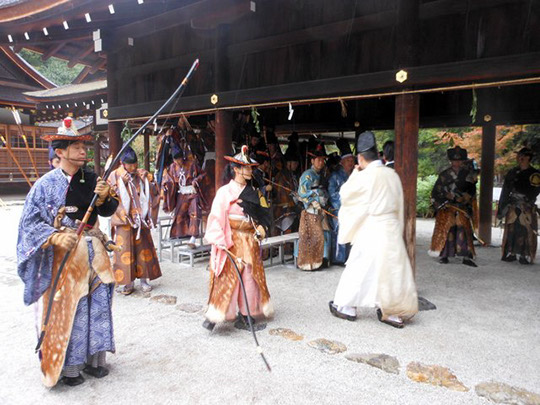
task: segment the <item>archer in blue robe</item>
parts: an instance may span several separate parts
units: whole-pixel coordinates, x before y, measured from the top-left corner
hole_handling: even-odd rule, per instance
[[[323,207],[327,205],[328,199],[328,194],[322,185],[323,179],[320,172],[318,172],[312,167],[302,174],[299,181],[298,194],[303,204],[306,211],[310,213],[314,214],[312,203],[317,202]],[[331,253],[331,235],[329,231],[325,230],[323,226],[324,242],[324,249],[323,258],[330,261]],[[295,256],[298,257],[298,244],[295,247]]]
[[[328,185],[329,198],[331,207],[329,211],[337,217],[341,204],[340,196],[339,192],[341,187],[347,180],[349,176],[341,165],[339,165],[337,170],[332,173],[329,178]],[[350,250],[350,244],[342,245],[337,243],[338,229],[339,224],[337,218],[331,218],[332,230],[332,259],[335,264],[344,264],[348,257]]]
[[[44,249],[42,247],[51,235],[58,230],[52,226],[60,208],[65,206],[67,214],[62,220],[62,226],[77,228],[76,221],[82,219],[93,197],[97,180],[97,176],[92,172],[81,169],[69,181],[67,175],[58,167],[44,175],[34,184],[26,198],[19,226],[17,249],[18,273],[24,283],[24,305],[35,304],[46,291],[51,283],[54,251],[52,245]],[[64,364],[64,376],[66,367],[72,366],[80,372],[90,357],[108,351],[115,352],[111,307],[114,284],[96,283],[97,287],[90,285],[90,294],[80,299],[76,312]],[[94,210],[87,224],[92,226],[96,223],[98,214],[102,216],[111,216],[116,210],[119,202],[110,196]],[[90,267],[94,256],[92,242],[82,238],[80,243],[87,243]]]

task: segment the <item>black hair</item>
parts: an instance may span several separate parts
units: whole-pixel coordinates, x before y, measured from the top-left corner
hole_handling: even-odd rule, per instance
[[[366,161],[371,162],[379,159],[379,154],[376,147],[373,147],[359,154],[366,160]]]
[[[67,149],[68,146],[79,141],[77,141],[61,139],[59,140],[53,140],[51,143],[51,147],[53,150],[60,149]]]
[[[231,180],[235,178],[234,166],[238,168],[242,166],[241,165],[231,162],[225,166],[225,168],[222,177],[222,185],[228,184]]]
[[[384,156],[387,161],[393,161],[394,159],[394,141],[388,140],[383,146],[383,152]]]

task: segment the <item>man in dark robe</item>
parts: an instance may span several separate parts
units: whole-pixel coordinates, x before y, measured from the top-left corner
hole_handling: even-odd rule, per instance
[[[510,170],[505,177],[497,215],[500,220],[505,219],[505,223],[502,250],[502,260],[509,262],[516,261],[518,255],[520,264],[533,264],[536,254],[538,230],[538,221],[536,201],[537,197],[540,193],[540,171],[532,166],[533,151],[528,148],[522,148],[517,155],[518,166]]]
[[[432,191],[432,201],[436,211],[436,221],[431,243],[431,252],[439,256],[439,262],[443,264],[449,263],[449,257],[459,256],[463,257],[463,264],[473,267],[478,267],[473,260],[475,253],[473,242],[473,201],[475,197],[478,171],[467,164],[467,151],[457,146],[446,151],[452,166],[440,173]]]

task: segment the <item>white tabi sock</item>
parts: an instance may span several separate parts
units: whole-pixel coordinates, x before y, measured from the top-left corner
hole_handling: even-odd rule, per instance
[[[354,316],[354,318],[357,314],[356,313],[356,309],[355,307],[347,306],[337,306],[337,310],[341,313],[350,316]]]

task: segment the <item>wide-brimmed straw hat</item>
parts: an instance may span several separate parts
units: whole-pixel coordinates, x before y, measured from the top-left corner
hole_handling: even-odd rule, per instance
[[[251,159],[248,155],[248,150],[249,150],[247,145],[243,145],[240,152],[233,156],[225,156],[224,158],[229,161],[243,166],[257,166],[259,163],[253,159]]]
[[[79,134],[77,129],[75,126],[71,117],[67,117],[62,121],[62,125],[58,128],[56,134],[44,134],[41,138],[46,141],[64,140],[73,141],[89,141],[93,140],[93,134],[85,134],[83,135]]]

